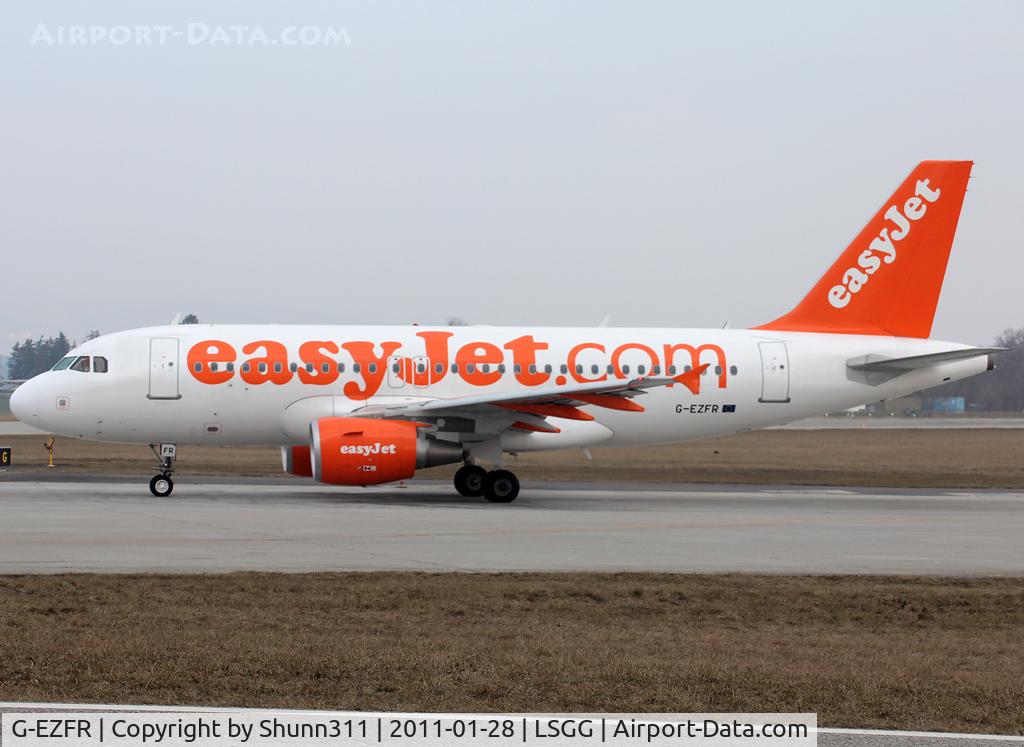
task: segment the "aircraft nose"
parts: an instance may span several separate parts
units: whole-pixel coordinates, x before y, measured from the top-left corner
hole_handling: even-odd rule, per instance
[[[19,394],[20,386],[12,392],[9,402],[9,406],[12,413],[18,420],[22,420],[21,407],[19,403],[20,399]]]
[[[35,413],[33,412],[31,386],[30,382],[26,382],[15,389],[10,398],[9,405],[12,414],[20,421],[27,423]]]

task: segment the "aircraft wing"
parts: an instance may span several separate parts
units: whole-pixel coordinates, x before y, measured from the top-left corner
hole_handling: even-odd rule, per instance
[[[0,393],[7,393],[12,392],[19,386],[25,382],[25,380],[0,380]]]
[[[607,381],[536,387],[527,392],[500,392],[452,398],[438,398],[424,402],[406,403],[392,406],[371,404],[350,412],[351,417],[396,418],[411,418],[446,415],[473,416],[503,411],[521,418],[519,424],[529,430],[556,432],[557,428],[545,426],[544,418],[553,417],[575,420],[594,420],[593,416],[578,407],[589,405],[630,412],[643,412],[643,406],[633,400],[650,389],[679,383],[695,393],[699,391],[700,377],[710,364],[704,364],[683,374],[673,377],[640,377]]]

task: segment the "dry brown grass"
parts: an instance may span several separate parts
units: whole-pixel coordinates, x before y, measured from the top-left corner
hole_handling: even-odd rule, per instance
[[[601,711],[816,711],[825,725],[1024,733],[1024,587],[1019,579],[964,580],[850,577],[719,576],[644,574],[244,574],[212,576],[0,576],[0,699],[398,710]]]
[[[804,431],[792,430],[760,431],[707,441],[650,448],[593,449],[593,462],[576,450],[522,455],[509,464],[523,480],[564,480],[636,482],[699,482],[984,488],[1024,488],[1024,429],[888,430],[862,430]],[[152,469],[152,457],[147,447],[104,444],[60,438],[57,442],[58,471],[109,474],[148,474]],[[281,475],[279,450],[271,448],[221,448],[181,446],[178,465],[181,475]],[[47,457],[39,437],[0,438],[15,449],[16,468],[29,470],[44,466]],[[448,479],[455,467],[442,467],[417,473],[422,477]]]

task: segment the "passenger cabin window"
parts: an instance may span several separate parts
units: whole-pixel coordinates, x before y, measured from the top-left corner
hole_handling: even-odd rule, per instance
[[[737,367],[734,365],[730,367],[730,373],[735,376],[736,375],[738,371]]]
[[[68,369],[76,359],[75,355],[63,358],[57,362],[51,370],[55,371]]]
[[[108,373],[108,362],[105,357],[95,356],[93,358],[93,370],[97,373]]]
[[[71,367],[72,370],[83,372],[90,372],[90,358],[87,356],[80,356]]]

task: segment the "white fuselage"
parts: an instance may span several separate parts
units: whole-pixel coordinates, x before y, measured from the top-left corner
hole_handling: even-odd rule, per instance
[[[931,340],[858,335],[699,329],[326,326],[250,325],[190,325],[147,328],[107,335],[81,345],[68,356],[102,356],[108,363],[108,371],[52,370],[29,381],[18,390],[11,405],[21,420],[53,433],[102,441],[192,444],[296,445],[308,443],[309,424],[319,418],[346,415],[362,408],[493,393],[526,393],[542,385],[674,375],[707,362],[697,393],[680,384],[651,388],[637,398],[643,413],[585,406],[593,421],[550,419],[561,432],[541,433],[512,429],[485,411],[473,412],[471,435],[459,417],[435,425],[452,440],[473,440],[488,432],[491,418],[503,451],[554,449],[571,446],[656,444],[716,436],[773,425],[904,394],[985,371],[986,357],[934,365],[871,383],[847,369],[847,361],[868,356],[896,358],[962,349],[967,346]]]

